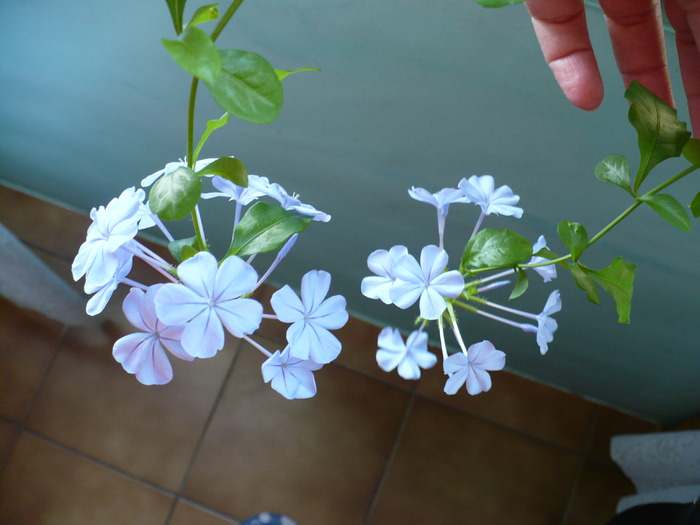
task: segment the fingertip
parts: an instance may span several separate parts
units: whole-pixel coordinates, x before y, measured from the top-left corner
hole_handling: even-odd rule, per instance
[[[549,65],[559,86],[566,97],[573,105],[583,110],[592,111],[598,108],[603,100],[604,92],[602,80],[592,50],[583,50],[551,62]]]

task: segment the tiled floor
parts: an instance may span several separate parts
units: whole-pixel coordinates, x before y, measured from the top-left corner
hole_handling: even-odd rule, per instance
[[[612,434],[655,431],[653,425],[508,373],[495,374],[493,391],[476,397],[443,395],[441,370],[432,369],[416,384],[378,370],[374,358],[377,329],[354,319],[340,332],[344,349],[339,360],[317,374],[319,394],[311,400],[286,401],[260,380],[261,356],[248,344],[232,339],[214,359],[174,363],[175,380],[163,387],[143,387],[111,358],[111,344],[129,328],[120,317],[120,300],[111,301],[104,323],[71,329],[0,299],[0,523],[10,525],[219,525],[236,523],[262,510],[289,514],[302,525],[349,525],[518,524],[559,525],[602,524],[613,515],[617,499],[635,490],[608,457],[607,448]],[[88,219],[0,186],[0,221],[24,241],[61,276],[68,280],[70,261],[85,232]],[[259,336],[274,343],[284,334],[266,321]]]

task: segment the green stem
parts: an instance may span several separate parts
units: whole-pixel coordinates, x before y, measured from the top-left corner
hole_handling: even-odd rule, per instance
[[[240,6],[244,0],[234,0],[234,1],[221,18],[213,31],[210,36],[212,41],[216,41],[216,40],[231,18],[235,13]]]
[[[194,169],[194,165],[196,161],[194,157],[194,121],[196,97],[199,79],[197,77],[193,77],[191,85],[188,106],[187,141],[187,148],[186,146],[188,168]],[[244,0],[234,0],[216,26],[211,35],[211,40],[215,41],[242,3]],[[207,244],[200,227],[200,220],[198,210],[197,207],[191,214],[198,245],[201,250],[207,250]]]

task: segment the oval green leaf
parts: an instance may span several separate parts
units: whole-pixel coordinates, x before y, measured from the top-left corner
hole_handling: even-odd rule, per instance
[[[596,166],[594,173],[599,180],[613,184],[631,193],[630,178],[630,167],[628,159],[622,156],[609,156]]]
[[[469,241],[463,253],[461,267],[465,269],[471,267],[481,268],[486,267],[510,267],[532,256],[532,246],[528,240],[513,231],[506,229],[502,230],[484,229],[479,232]]]
[[[621,257],[617,257],[610,266],[602,270],[593,270],[583,267],[581,267],[586,273],[608,293],[612,296],[616,304],[616,309],[619,317],[618,321],[621,323],[630,323],[630,318],[633,289],[633,284],[635,273],[636,265],[625,261]]]
[[[693,199],[690,205],[690,209],[692,213],[695,218],[700,217],[700,193],[698,193]]]
[[[217,8],[218,4],[212,4],[199,7],[188,24],[188,27],[190,27],[218,18],[219,14]]]
[[[223,109],[237,117],[253,123],[270,123],[276,119],[283,103],[283,87],[275,71],[269,63],[261,56],[252,52],[237,50],[220,50],[222,68],[221,73],[214,82],[207,81],[207,85],[212,96]]]
[[[208,121],[206,127],[205,131],[202,135],[198,144],[193,153],[192,158],[192,162],[194,166],[198,158],[200,152],[202,148],[213,131],[227,124],[229,119],[228,113],[224,113],[224,115],[218,119]]]
[[[163,45],[177,63],[186,71],[192,75],[206,82],[213,82],[220,76],[221,68],[221,60],[217,50],[208,34],[197,27],[189,27],[179,35],[177,40],[170,40],[162,39]]]
[[[641,201],[645,202],[653,210],[660,216],[675,227],[683,231],[689,231],[691,226],[690,219],[685,208],[673,197],[667,194],[647,194],[639,197]]]
[[[572,256],[573,261],[577,261],[581,255],[588,246],[588,236],[586,231],[582,224],[567,221],[562,221],[558,224],[557,231],[559,236],[563,243],[569,250]]]
[[[193,211],[199,200],[201,193],[202,185],[200,177],[196,175],[194,171],[185,167],[180,167],[173,172],[162,176],[156,182],[150,191],[148,202],[151,210],[164,220],[179,220],[185,218]]]
[[[281,248],[292,235],[304,231],[312,220],[312,217],[285,210],[281,207],[264,202],[256,202],[246,213],[234,230],[233,239],[227,255],[237,255],[241,257],[273,251]]]
[[[529,284],[529,280],[526,272],[521,268],[517,268],[517,279],[516,284],[509,297],[509,300],[512,300],[522,295],[527,289]]]
[[[241,187],[248,187],[248,173],[243,163],[238,158],[224,157],[213,162],[201,170],[196,173],[200,176],[207,175],[215,175],[220,176],[228,180]]]

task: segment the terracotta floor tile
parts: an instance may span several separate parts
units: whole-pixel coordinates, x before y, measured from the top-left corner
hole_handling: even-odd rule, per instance
[[[614,465],[610,455],[610,445],[611,439],[614,435],[625,434],[648,433],[658,431],[660,427],[654,424],[604,406],[599,406],[599,411],[594,423],[592,439],[588,453],[592,457],[598,460]]]
[[[196,443],[224,378],[238,341],[232,338],[223,351],[211,359],[186,362],[171,358],[175,376],[171,384],[160,386],[144,386],[124,371],[111,355],[112,343],[125,332],[114,322],[114,332],[108,335],[96,327],[69,330],[28,421],[28,428],[133,474],[172,490],[178,489]]]
[[[45,248],[57,254],[72,258],[75,254],[80,244],[84,241],[90,221],[89,217],[7,187],[0,185],[0,221],[19,238],[28,243]]]
[[[128,524],[161,525],[164,521],[170,505],[171,498],[123,475],[63,449],[40,438],[24,432],[0,477],[0,523],[7,525],[120,525]]]
[[[23,421],[38,387],[47,371],[48,366],[62,336],[63,326],[57,322],[46,319],[37,313],[19,308],[3,298],[0,298],[0,415],[18,422]]]
[[[244,519],[261,511],[283,513],[302,524],[362,524],[391,449],[409,399],[408,394],[346,369],[330,365],[315,373],[319,392],[313,399],[287,401],[261,380],[260,367],[264,357],[247,345],[240,353],[224,397],[197,459],[185,491],[187,497],[238,519]]]
[[[396,455],[378,497],[377,503],[368,521],[368,525],[402,524],[431,525],[442,523],[467,523],[471,525],[533,524],[540,525],[558,525],[561,521],[580,460],[576,455],[525,436],[513,433],[460,412],[419,398],[415,404]]]
[[[614,516],[617,503],[624,496],[636,493],[634,487],[620,469],[593,461],[587,459],[567,517],[564,525],[585,525],[596,524],[603,525]]]
[[[419,394],[465,411],[469,413],[549,441],[573,450],[584,451],[588,434],[596,405],[581,398],[507,372],[496,372],[491,374],[493,385],[490,391],[471,397],[464,388],[456,394],[451,396],[444,393],[445,377],[439,364],[434,369],[428,370],[421,379],[418,390]]]
[[[402,379],[395,370],[391,372],[385,372],[377,366],[376,353],[378,348],[377,341],[381,328],[355,318],[351,317],[345,327],[337,331],[337,335],[343,346],[343,350],[336,362],[341,365],[366,374],[406,390],[413,391],[417,386],[417,381],[411,381]]]
[[[20,433],[20,428],[4,420],[0,419],[0,470],[1,470],[13,447]]]
[[[234,525],[238,523],[237,521],[223,517],[200,506],[189,502],[185,500],[179,500],[172,518],[168,525]]]

